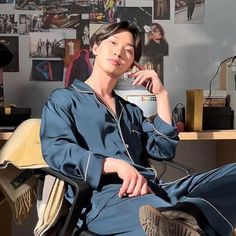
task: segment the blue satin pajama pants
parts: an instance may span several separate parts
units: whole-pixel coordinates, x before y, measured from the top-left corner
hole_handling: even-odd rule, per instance
[[[88,229],[101,235],[143,236],[147,235],[143,231],[139,222],[139,210],[140,206],[148,204],[158,208],[172,208],[176,206],[180,206],[186,204],[191,204],[199,208],[207,220],[208,227],[206,227],[206,233],[211,236],[219,235],[226,236],[232,236],[232,231],[236,225],[236,164],[228,164],[222,167],[200,174],[196,174],[182,178],[173,182],[158,184],[166,193],[169,200],[165,200],[158,196],[153,194],[149,194],[142,196],[130,198],[120,198],[115,194],[97,216],[97,217],[88,223]]]

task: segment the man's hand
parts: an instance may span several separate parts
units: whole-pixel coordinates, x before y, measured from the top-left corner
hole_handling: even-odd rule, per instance
[[[104,169],[103,173],[112,173],[116,172],[117,174],[123,181],[122,185],[118,194],[120,198],[121,197],[126,197],[124,196],[133,197],[143,195],[150,193],[154,193],[148,185],[147,181],[134,167],[125,161],[117,159],[111,158],[107,158],[104,162]]]
[[[155,71],[153,70],[149,70],[144,67],[136,62],[134,62],[134,65],[140,70],[133,73],[129,73],[129,77],[135,78],[133,82],[133,85],[142,85],[151,93],[155,95],[157,95],[164,91],[165,91],[165,89],[159,77]]]

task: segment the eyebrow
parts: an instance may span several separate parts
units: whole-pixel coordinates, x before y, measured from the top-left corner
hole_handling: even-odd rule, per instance
[[[134,45],[130,43],[127,43],[127,45],[133,47],[134,49]],[[109,36],[112,37],[116,37],[114,38],[118,39],[120,38],[114,35]]]

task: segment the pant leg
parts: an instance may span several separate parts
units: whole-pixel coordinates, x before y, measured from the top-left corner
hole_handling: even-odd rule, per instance
[[[193,6],[195,5],[191,6],[190,15],[190,17],[191,19],[194,11],[195,6]]]
[[[187,18],[190,19],[191,13],[191,9],[189,5],[187,8]]]
[[[166,207],[171,206],[169,203],[158,197],[153,194],[148,194],[143,196],[128,198],[130,197],[121,198],[116,195],[110,200],[97,216],[96,218],[91,221],[87,224],[89,230],[98,234],[103,235],[136,236],[146,236],[141,226],[139,219],[139,209],[141,206],[149,204],[157,208],[162,207]]]
[[[221,235],[225,236],[230,234],[232,230],[236,225],[236,190],[234,186],[236,186],[236,164],[232,163],[205,173],[192,175],[172,183],[168,183],[163,185],[163,189],[168,193],[171,200],[172,204],[177,205],[181,203],[188,202],[192,203],[199,207],[206,218],[212,227]]]

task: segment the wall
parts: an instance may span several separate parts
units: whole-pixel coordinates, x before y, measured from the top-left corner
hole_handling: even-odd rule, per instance
[[[159,21],[164,26],[169,44],[169,56],[164,57],[164,76],[165,84],[169,91],[173,106],[178,102],[185,103],[185,90],[192,88],[202,88],[207,89],[210,81],[216,70],[217,66],[223,59],[231,56],[236,53],[236,42],[235,20],[234,15],[236,7],[236,2],[233,0],[221,1],[223,0],[206,0],[205,5],[205,19],[204,24],[174,24],[174,1],[171,0],[171,19]],[[20,72],[4,73],[5,104],[13,103],[21,106],[32,107],[32,116],[36,117],[40,116],[42,107],[52,89],[59,87],[63,87],[63,82],[49,82],[29,81],[31,66],[31,60],[28,56],[28,36],[20,36],[19,40],[20,46]],[[5,4],[1,4],[1,12],[7,13],[11,13],[12,9]],[[152,0],[141,1],[147,6],[151,6]],[[130,6],[135,6],[137,1],[128,1]],[[218,87],[218,79],[213,83],[213,87]]]

